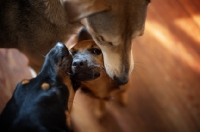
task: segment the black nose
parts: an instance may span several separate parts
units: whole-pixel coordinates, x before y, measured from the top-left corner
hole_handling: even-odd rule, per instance
[[[73,60],[72,66],[77,67],[78,67],[82,68],[87,66],[87,60],[75,60],[74,62]]]
[[[119,85],[124,85],[128,82],[129,78],[126,76],[120,78],[115,76],[114,77],[114,81]]]

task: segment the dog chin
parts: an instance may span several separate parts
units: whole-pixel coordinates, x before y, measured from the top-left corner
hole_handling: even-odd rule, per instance
[[[81,81],[79,82],[86,81],[90,81],[98,78],[99,76],[100,78],[100,73],[84,73],[80,72],[82,73],[74,73],[72,76],[72,78],[76,80],[77,81]]]

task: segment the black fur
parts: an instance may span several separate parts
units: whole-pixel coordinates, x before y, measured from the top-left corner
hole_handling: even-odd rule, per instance
[[[0,131],[3,132],[69,132],[70,130],[66,122],[66,117],[65,112],[68,108],[67,105],[69,94],[68,87],[70,87],[74,84],[70,84],[67,86],[63,83],[63,79],[59,76],[59,72],[69,72],[71,65],[72,58],[67,48],[63,44],[59,43],[49,52],[45,58],[45,62],[41,71],[36,78],[31,79],[29,83],[25,84],[19,83],[18,84],[11,99],[9,101],[3,111],[0,117]],[[44,90],[40,87],[44,82],[50,84],[50,88],[48,90]],[[64,63],[59,66],[59,62],[62,62],[64,57],[66,57]]]

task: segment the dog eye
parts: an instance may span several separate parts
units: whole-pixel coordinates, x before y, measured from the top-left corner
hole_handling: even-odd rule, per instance
[[[104,42],[105,41],[106,42],[104,38],[101,36],[100,35],[100,40]],[[107,44],[110,44],[108,45],[113,46],[113,43],[111,42],[107,42]]]
[[[101,54],[101,50],[96,48],[92,48],[94,49],[91,49],[91,53],[96,55],[100,55]]]

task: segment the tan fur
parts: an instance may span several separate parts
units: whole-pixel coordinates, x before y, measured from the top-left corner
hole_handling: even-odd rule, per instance
[[[75,22],[81,19],[90,15],[94,14],[94,12],[100,12],[110,10],[109,4],[104,0],[63,0],[63,4],[64,2],[65,9],[67,16],[68,21],[73,22]]]
[[[70,115],[69,111],[65,111],[66,119],[67,127],[68,125],[71,129],[71,122]]]
[[[41,88],[45,91],[49,89],[50,88],[50,84],[44,82],[43,84],[42,82]]]
[[[132,54],[131,49],[134,38],[143,34],[147,8],[147,6],[150,0],[105,0],[110,6],[110,10],[105,12],[98,13],[85,18],[81,20],[82,24],[86,27],[88,31],[92,36],[94,40],[101,49],[103,53],[104,58],[104,62],[106,71],[111,78],[115,80],[119,84],[125,84],[129,80],[129,76],[132,71],[134,66]]]
[[[81,82],[81,89],[87,89],[91,92],[89,94],[91,98],[95,98],[99,99],[99,101],[98,105],[94,110],[94,114],[95,114],[97,118],[101,119],[106,111],[105,107],[105,103],[111,99],[112,98],[113,98],[121,105],[125,105],[125,89],[121,90],[119,85],[112,79],[111,79],[103,68],[100,68],[100,77],[99,77],[96,79],[88,81],[85,81]],[[99,48],[93,40],[86,40],[78,43],[69,51],[73,52],[78,51],[84,52],[86,50],[91,48],[92,47]],[[95,62],[102,67],[104,67],[103,59],[103,55],[101,53],[101,55],[94,57],[91,56]]]
[[[58,69],[57,68],[60,79],[61,78],[63,83],[68,87],[69,93],[68,106],[68,110],[70,113],[72,106],[75,94],[75,92],[72,85],[70,77],[67,73],[63,72],[64,71],[69,71],[65,69],[70,69],[70,67],[66,67],[63,63],[70,63],[66,60],[69,59],[65,57],[61,62],[60,61],[58,65],[57,63]]]
[[[29,83],[31,81],[27,79],[24,79],[21,84],[24,85]]]
[[[75,92],[72,85],[71,86],[71,81],[70,76],[66,75],[66,73],[60,73],[61,78],[62,77],[64,84],[68,86],[69,93],[68,106],[68,111],[70,112],[72,107],[75,94]]]
[[[43,56],[54,46],[56,42],[61,42],[66,43],[72,34],[76,34],[82,25],[82,23],[85,26],[101,49],[103,53],[105,66],[106,71],[110,77],[120,84],[124,84],[127,83],[130,74],[133,68],[133,63],[131,51],[132,40],[136,37],[143,34],[146,15],[147,6],[150,0],[16,0],[1,0],[0,5],[0,48],[17,48],[28,57],[30,66],[38,73],[44,60]],[[113,57],[117,61],[112,61]],[[78,22],[82,18],[81,23]],[[73,24],[68,22],[74,22]],[[23,3],[23,5],[19,4]]]

